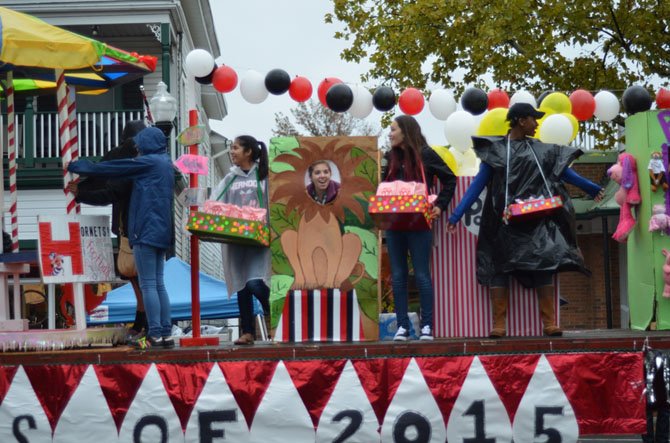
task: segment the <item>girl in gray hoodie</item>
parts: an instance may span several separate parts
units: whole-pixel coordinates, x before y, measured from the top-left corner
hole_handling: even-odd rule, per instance
[[[271,257],[269,248],[235,244],[222,244],[223,271],[229,297],[236,292],[240,314],[241,332],[240,338],[234,342],[238,345],[253,345],[255,338],[255,327],[253,311],[253,295],[259,300],[267,317],[269,313],[269,301],[270,263]],[[247,135],[235,138],[230,153],[234,165],[212,192],[211,197],[222,202],[236,205],[268,208],[267,186],[268,168],[268,155],[266,145]]]

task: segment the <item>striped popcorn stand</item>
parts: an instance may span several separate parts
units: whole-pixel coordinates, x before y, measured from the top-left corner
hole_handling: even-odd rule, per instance
[[[275,335],[275,341],[288,342],[321,341],[345,342],[358,341],[365,339],[361,322],[361,314],[355,290],[345,292],[338,289],[317,289],[315,290],[293,290],[288,293]]]
[[[457,226],[457,232],[451,236],[446,230],[446,221],[435,225],[434,233],[435,237],[432,263],[435,297],[435,331],[438,337],[487,337],[492,326],[490,298],[488,288],[478,284],[476,277],[476,247],[479,225],[486,189]],[[509,336],[542,336],[542,328],[537,297],[535,291],[524,288],[513,279],[511,280],[507,330]],[[449,214],[461,200],[474,177],[458,177],[456,190],[448,212]],[[555,284],[555,309],[558,325],[559,307],[559,287],[557,278]]]

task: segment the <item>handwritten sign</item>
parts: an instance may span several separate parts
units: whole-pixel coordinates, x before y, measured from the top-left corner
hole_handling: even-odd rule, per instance
[[[73,215],[63,216],[40,216],[38,218],[38,246],[40,257],[40,267],[44,283],[91,282],[101,282],[110,281],[115,278],[114,262],[112,253],[111,230],[108,216]]]
[[[206,139],[206,134],[204,126],[198,125],[200,126],[192,126],[185,129],[178,135],[177,139],[180,144],[185,146],[203,143]]]
[[[191,154],[184,154],[179,157],[173,164],[184,174],[189,174],[208,175],[208,158],[203,156]]]

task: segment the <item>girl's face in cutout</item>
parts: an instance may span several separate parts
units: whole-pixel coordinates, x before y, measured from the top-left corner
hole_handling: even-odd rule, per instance
[[[325,163],[319,163],[313,167],[310,179],[314,185],[316,190],[322,192],[326,190],[331,179],[331,171],[329,165]]]

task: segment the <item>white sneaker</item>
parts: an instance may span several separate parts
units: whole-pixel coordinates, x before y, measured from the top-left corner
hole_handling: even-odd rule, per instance
[[[403,327],[401,326],[399,327],[398,327],[397,331],[393,339],[395,341],[407,341],[409,338],[409,331]]]
[[[421,329],[420,340],[432,340],[434,339],[431,328],[430,326],[426,325]]]

